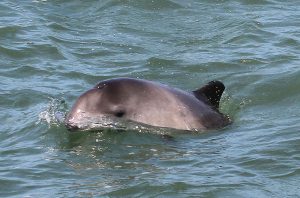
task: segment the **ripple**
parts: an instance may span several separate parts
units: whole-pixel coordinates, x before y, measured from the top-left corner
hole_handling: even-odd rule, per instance
[[[70,28],[66,27],[67,26],[57,22],[51,22],[46,25],[55,32],[62,31],[67,31],[71,30]],[[60,20],[62,19],[57,19]]]
[[[175,196],[175,198],[178,194],[178,192],[183,192],[187,190],[193,188],[194,188],[198,187],[184,182],[176,182],[168,184],[163,184],[159,185],[151,184],[145,182],[141,182],[131,187],[117,190],[115,190],[105,194],[103,195],[116,197],[120,196],[137,197],[142,197],[147,196],[150,194],[155,197],[171,197]],[[188,195],[188,194],[189,193],[185,194]]]
[[[10,38],[15,38],[17,34],[21,32],[21,27],[16,25],[10,26],[9,25],[7,26],[0,27],[0,35],[1,37]]]
[[[178,60],[170,60],[154,57],[152,57],[147,60],[147,65],[150,66],[155,66],[153,67],[160,66],[168,66],[172,65],[173,66],[177,64],[178,64]]]
[[[29,43],[20,44],[25,46],[14,47],[10,47],[0,46],[0,52],[1,52],[7,56],[7,57],[17,59],[22,59],[33,58],[37,56],[42,56],[49,59],[63,60],[65,58],[56,47],[49,44],[34,44],[29,42]]]
[[[284,38],[280,39],[277,43],[273,44],[278,47],[289,47],[287,48],[294,47],[295,49],[299,49],[300,42],[299,39],[289,38]]]
[[[279,179],[290,178],[288,179],[296,177],[297,179],[297,177],[300,173],[300,169],[298,168],[299,169],[289,170],[284,173],[275,173],[273,177],[272,175],[271,178],[275,179]]]
[[[7,57],[14,58],[22,58],[27,57],[23,50],[17,49],[13,47],[13,48],[6,47],[2,46],[0,46],[0,51],[1,53],[6,55]]]
[[[275,3],[274,1],[270,0],[244,0],[240,2],[247,5],[274,5]]]
[[[117,6],[122,6],[127,7],[127,6],[136,8],[140,9],[149,10],[160,10],[177,9],[182,8],[181,4],[175,2],[171,0],[155,0],[149,1],[145,0],[139,1],[133,1],[129,0],[123,1],[115,0],[111,0],[106,3],[107,4],[102,5],[101,10],[108,9],[106,8]]]
[[[45,69],[38,68],[31,66],[19,66],[21,67],[14,68],[10,68],[5,71],[5,75],[6,77],[17,78],[27,78],[36,75],[40,76],[45,75],[51,75],[51,72]]]
[[[9,91],[4,94],[0,94],[1,103],[0,104],[4,106],[8,109],[12,109],[14,110],[10,112],[13,114],[18,113],[18,120],[22,118],[22,113],[18,112],[17,111],[17,110],[29,113],[31,112],[27,112],[29,107],[33,106],[38,103],[47,98],[47,97],[44,92],[29,90],[23,89],[21,90],[15,90]],[[8,112],[7,116],[11,114]]]
[[[253,43],[261,43],[265,41],[260,37],[260,36],[256,34],[246,33],[246,34],[235,36],[235,37],[230,39],[223,43],[240,44],[252,43],[250,44],[253,45]]]
[[[2,180],[1,178],[0,182],[2,187],[1,188],[6,190],[4,191],[3,192],[2,190],[1,195],[6,197],[11,196],[15,196],[19,195],[20,191],[20,188],[26,183],[23,181],[18,180],[20,179],[8,179]]]
[[[267,43],[268,39],[271,37],[276,35],[276,34],[266,30],[263,25],[259,21],[255,20],[250,20],[246,21],[237,21],[236,24],[232,24],[223,28],[229,33],[229,32],[232,34],[227,34],[223,42],[225,44],[240,44],[238,45],[244,44],[248,44],[246,43],[253,45],[256,43]]]

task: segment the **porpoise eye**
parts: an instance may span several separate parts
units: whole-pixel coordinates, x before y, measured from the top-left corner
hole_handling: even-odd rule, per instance
[[[119,111],[114,114],[115,116],[120,118],[124,116],[125,114],[125,112],[123,111]]]

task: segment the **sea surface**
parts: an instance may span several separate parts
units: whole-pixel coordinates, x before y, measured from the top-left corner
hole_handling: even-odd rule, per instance
[[[300,4],[298,0],[184,0],[1,0],[0,7],[0,197],[32,198],[37,197],[192,197],[266,197],[300,197]],[[156,133],[137,131],[120,132],[116,130],[72,133],[54,118],[56,112],[67,112],[80,94],[92,87],[99,81],[114,77],[130,77],[152,80],[185,90],[192,91],[212,80],[220,80],[227,86],[221,102],[221,111],[231,117],[233,124],[221,130],[198,133],[180,133],[170,130],[174,138],[164,138]]]

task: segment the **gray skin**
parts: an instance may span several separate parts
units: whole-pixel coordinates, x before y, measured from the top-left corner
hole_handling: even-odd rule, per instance
[[[121,119],[126,121],[130,121],[139,124],[144,124],[156,127],[161,127],[191,131],[200,131],[214,129],[219,129],[231,123],[230,119],[218,111],[219,101],[225,88],[223,84],[219,81],[213,81],[199,89],[190,93],[155,82],[145,80],[128,78],[116,78],[100,82],[93,88],[85,92],[78,98],[65,120],[65,125],[70,131],[79,130],[95,129],[90,126],[86,126],[83,122],[90,118],[94,121],[101,122],[102,117],[108,118],[112,120],[117,120]]]

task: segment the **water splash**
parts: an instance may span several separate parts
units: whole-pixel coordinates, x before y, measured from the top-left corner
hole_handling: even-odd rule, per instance
[[[159,127],[152,126],[145,124],[129,120],[127,120],[120,118],[115,118],[110,116],[106,116],[100,115],[102,116],[82,116],[79,123],[78,121],[76,124],[80,130],[81,131],[135,131],[139,133],[149,133],[163,135],[169,134],[171,131],[175,131],[174,129]]]
[[[50,128],[52,124],[53,125],[60,126],[58,125],[62,124],[67,111],[67,106],[64,99],[49,98],[50,101],[49,102],[46,108],[47,109],[43,111],[39,114],[37,124],[41,123],[42,122],[46,122]]]

